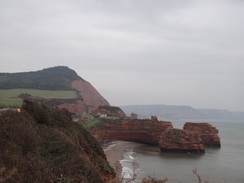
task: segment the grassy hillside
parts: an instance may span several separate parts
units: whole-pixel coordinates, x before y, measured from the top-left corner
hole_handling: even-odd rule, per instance
[[[28,89],[14,89],[4,90],[0,89],[0,97],[3,98],[10,98],[17,97],[21,94],[25,94],[26,93],[31,95],[32,96],[36,96],[44,98],[76,98],[77,96],[77,92],[73,90],[67,91],[56,91],[46,90]]]
[[[78,98],[77,92],[73,90],[67,91],[57,91],[45,90],[29,89],[25,89],[21,88],[23,89],[11,89],[3,90],[5,89],[0,89],[0,105],[8,106],[12,106],[16,105],[17,106],[21,106],[22,104],[22,98],[18,97],[22,94],[26,94],[31,96],[44,98],[47,99],[51,98],[62,99],[69,99]]]
[[[83,79],[78,76],[76,72],[64,66],[57,66],[59,67],[54,67],[45,69],[38,71],[33,72],[11,73],[0,73],[0,88],[3,89],[7,89],[26,88],[32,89],[53,90],[72,90],[71,86],[71,82],[75,80],[81,79]]]
[[[22,112],[18,113],[14,111],[7,111],[0,114],[0,173],[0,182],[6,183],[10,182],[15,183],[15,182],[36,183],[50,182],[71,183],[81,182],[86,183],[102,183],[114,178],[114,172],[106,160],[106,158],[102,149],[94,137],[81,126],[71,121],[68,110],[55,110],[50,111],[46,106],[31,101],[25,100],[22,108]]]

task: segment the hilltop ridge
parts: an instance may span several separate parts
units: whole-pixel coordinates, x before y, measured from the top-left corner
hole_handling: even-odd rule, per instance
[[[0,88],[3,89],[25,88],[35,89],[52,90],[68,90],[72,89],[71,82],[75,80],[85,80],[78,76],[77,73],[73,70],[71,69],[66,66],[55,66],[57,67],[52,67],[43,69],[38,71],[23,72],[15,73],[0,73]]]
[[[23,100],[18,96],[26,96],[31,100],[38,101],[42,102],[49,106],[51,105],[60,108],[66,108],[71,112],[78,113],[89,112],[93,110],[97,107],[101,105],[110,105],[108,101],[88,82],[81,77],[73,70],[68,67],[64,66],[58,66],[49,68],[37,71],[14,73],[0,73],[0,87],[1,91],[5,94],[9,92],[13,89],[20,89],[20,93],[16,93],[12,96],[5,98],[0,96],[0,105],[2,100]],[[70,97],[70,96],[59,98],[58,97],[53,98],[49,96],[43,95],[44,90],[53,91],[57,92],[57,96],[59,92],[68,91],[72,93],[76,92],[76,96]],[[34,94],[27,93],[31,91],[26,89],[31,89],[40,90],[40,94]]]

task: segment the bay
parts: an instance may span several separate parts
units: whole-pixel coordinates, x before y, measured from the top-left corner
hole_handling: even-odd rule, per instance
[[[219,130],[219,134],[221,141],[221,148],[207,148],[205,154],[190,154],[168,153],[161,153],[158,148],[146,145],[131,149],[126,150],[122,161],[122,165],[125,171],[124,174],[128,177],[136,174],[136,178],[135,183],[139,183],[145,177],[150,176],[157,179],[162,179],[166,177],[170,180],[166,183],[194,183],[198,182],[197,176],[192,171],[195,167],[202,180],[202,182],[207,181],[210,183],[244,183],[244,121],[228,121],[210,120],[206,121],[200,120],[176,120],[171,122],[174,127],[182,129],[185,122],[207,122],[213,125]],[[136,167],[132,165],[132,163],[136,164]]]

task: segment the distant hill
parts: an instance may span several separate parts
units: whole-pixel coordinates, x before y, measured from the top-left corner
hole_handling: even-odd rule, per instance
[[[66,108],[71,112],[78,113],[89,112],[93,110],[100,105],[105,106],[109,106],[110,105],[106,99],[88,82],[77,75],[75,71],[65,66],[58,66],[37,71],[16,73],[0,73],[0,105],[6,105],[14,103],[16,100],[19,105],[23,98],[28,98],[35,101],[41,102],[49,106],[56,106],[60,108]]]
[[[79,76],[78,76],[76,72],[72,70],[65,66],[56,66],[58,67],[47,68],[39,71],[31,72],[9,73],[0,73],[0,88],[3,89],[7,89],[26,88],[33,89],[52,90],[68,90],[72,89],[71,82],[75,80],[84,80]]]
[[[232,112],[227,110],[207,109],[196,109],[189,106],[166,105],[165,105],[131,105],[127,106],[120,106],[121,109],[128,115],[129,115],[133,112],[137,114],[141,118],[147,118],[153,115],[155,115],[164,119],[172,120],[173,119],[227,119],[232,120],[230,119],[237,120],[244,119],[244,112]]]

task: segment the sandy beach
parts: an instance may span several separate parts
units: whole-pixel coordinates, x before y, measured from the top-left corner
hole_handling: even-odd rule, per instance
[[[112,141],[107,144],[107,146],[103,147],[105,153],[108,161],[112,167],[113,167],[116,172],[116,176],[119,181],[120,175],[121,177],[122,168],[120,162],[118,161],[123,159],[123,154],[125,150],[125,149],[130,148],[136,147],[141,145],[143,144],[133,142],[123,141]]]

